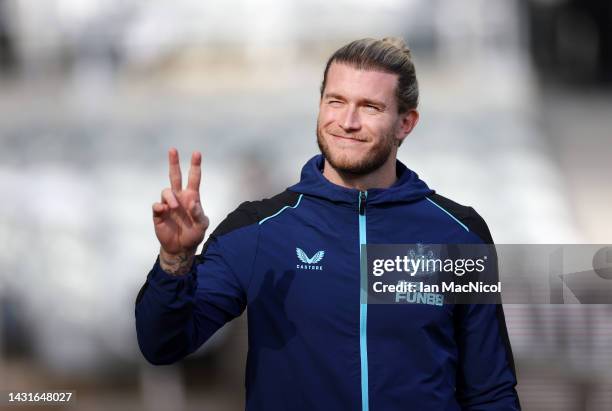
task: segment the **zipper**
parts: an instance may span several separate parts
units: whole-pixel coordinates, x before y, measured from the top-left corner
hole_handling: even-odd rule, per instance
[[[358,209],[359,213],[359,237],[360,259],[360,352],[361,374],[361,387],[362,411],[369,411],[368,370],[367,341],[367,258],[365,246],[367,244],[366,229],[366,209],[367,191],[360,191],[358,199],[359,203]]]
[[[359,196],[359,215],[361,216],[365,216],[365,210],[367,195],[367,191],[360,191]],[[361,237],[360,239],[360,245],[361,243]]]

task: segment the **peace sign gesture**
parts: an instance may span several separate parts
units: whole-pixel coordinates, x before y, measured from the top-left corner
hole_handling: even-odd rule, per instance
[[[170,272],[177,273],[182,270],[171,266],[180,262],[190,266],[197,247],[202,241],[209,224],[209,219],[204,213],[200,200],[199,189],[201,177],[201,153],[197,151],[193,152],[189,172],[187,187],[183,189],[178,151],[172,147],[169,151],[169,174],[171,187],[163,190],[161,194],[161,202],[153,203],[153,220],[156,235],[161,245],[160,253],[162,268]]]

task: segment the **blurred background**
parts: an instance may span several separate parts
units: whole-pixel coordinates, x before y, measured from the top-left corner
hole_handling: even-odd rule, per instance
[[[148,366],[137,348],[134,326],[134,299],[158,253],[149,209],[167,183],[167,149],[176,146],[186,168],[191,150],[203,152],[202,199],[213,228],[242,201],[271,196],[297,181],[302,164],[317,152],[315,135],[319,87],[326,58],[341,45],[361,37],[403,36],[412,48],[421,90],[420,123],[401,148],[399,157],[439,193],[476,208],[488,223],[496,243],[612,243],[612,184],[612,3],[608,0],[336,0],[207,0],[0,0],[0,309],[0,390],[76,389],[78,410],[243,410],[247,330],[245,314],[224,327],[194,355],[171,367]],[[524,410],[612,410],[612,308],[608,305],[506,305],[506,317],[519,375],[519,392]]]

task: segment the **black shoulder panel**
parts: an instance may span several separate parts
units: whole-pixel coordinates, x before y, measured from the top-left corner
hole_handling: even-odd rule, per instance
[[[242,227],[257,223],[265,218],[273,215],[286,206],[293,206],[297,201],[300,194],[287,190],[270,198],[257,201],[247,201],[242,203],[222,221],[212,233],[204,244],[202,251],[198,258],[204,254],[211,240],[217,237],[228,233]]]
[[[483,218],[471,207],[461,205],[449,199],[438,194],[433,194],[427,197],[445,209],[469,228],[469,230],[477,235],[487,244],[493,244],[493,240],[487,225]]]

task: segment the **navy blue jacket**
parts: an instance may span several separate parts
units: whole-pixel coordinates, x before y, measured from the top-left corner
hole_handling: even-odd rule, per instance
[[[246,409],[266,411],[361,410],[385,411],[404,410],[520,410],[513,360],[501,305],[426,305],[422,304],[370,305],[360,303],[360,244],[470,243],[493,243],[484,220],[471,207],[464,207],[434,193],[415,173],[397,161],[397,182],[389,188],[363,192],[334,185],[322,176],[323,156],[316,156],[303,167],[300,182],[273,198],[240,204],[211,234],[189,274],[171,277],[156,262],[136,300],[136,324],[139,346],[146,359],[153,364],[172,364],[196,350],[218,329],[248,308],[249,347],[246,374]]]

